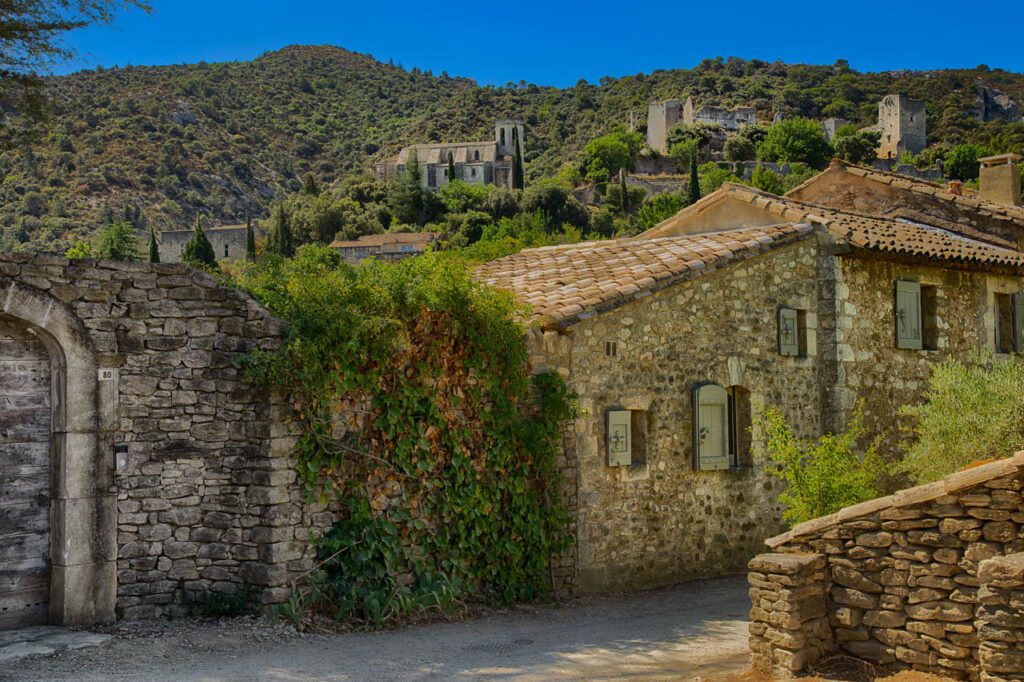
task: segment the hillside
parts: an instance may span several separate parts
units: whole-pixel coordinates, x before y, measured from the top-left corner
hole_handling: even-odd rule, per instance
[[[35,144],[0,153],[2,250],[62,251],[73,237],[91,234],[104,219],[125,214],[137,225],[174,226],[191,223],[199,211],[220,222],[267,215],[274,201],[298,190],[307,172],[326,183],[369,168],[369,164],[412,142],[491,138],[496,117],[518,117],[528,124],[525,146],[528,180],[551,174],[565,161],[574,159],[587,141],[626,121],[630,109],[645,115],[648,101],[691,95],[700,103],[753,104],[766,122],[777,111],[816,118],[839,115],[865,125],[874,123],[880,97],[894,91],[927,101],[929,143],[978,141],[1005,151],[1024,144],[1024,124],[977,120],[970,112],[987,98],[990,117],[995,89],[1024,106],[1024,75],[987,69],[861,74],[840,63],[829,66],[791,65],[733,59],[706,60],[693,69],[661,70],[562,89],[525,84],[479,88],[472,80],[407,70],[338,48],[295,46],[266,54],[250,62],[103,69],[47,79],[54,106],[50,128]]]

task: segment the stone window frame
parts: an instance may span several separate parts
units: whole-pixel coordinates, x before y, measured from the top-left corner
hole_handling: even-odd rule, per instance
[[[982,333],[985,347],[999,357],[1008,357],[1015,353],[1024,352],[1024,339],[1020,339],[1017,329],[1018,323],[1011,314],[1011,322],[1014,331],[1011,345],[1012,349],[1007,351],[1001,350],[998,337],[999,330],[997,297],[1002,296],[1010,297],[1011,312],[1016,314],[1014,298],[1024,296],[1024,288],[1019,280],[994,281],[990,280],[987,286],[985,320],[984,329]]]
[[[50,553],[49,624],[86,625],[114,622],[117,584],[117,520],[116,495],[110,492],[114,483],[112,432],[117,428],[117,371],[111,380],[99,382],[97,357],[87,328],[68,306],[46,293],[6,278],[0,280],[0,300],[4,301],[0,316],[32,329],[44,345],[50,357],[51,374],[50,515]]]

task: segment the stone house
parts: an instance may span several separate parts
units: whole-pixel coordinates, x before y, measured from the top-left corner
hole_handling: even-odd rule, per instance
[[[532,309],[529,333],[534,369],[556,369],[580,397],[581,415],[567,432],[564,450],[565,498],[574,514],[576,545],[557,567],[563,586],[582,592],[634,588],[741,570],[763,541],[782,528],[777,486],[753,457],[761,435],[749,429],[764,408],[777,407],[803,438],[841,430],[860,399],[865,402],[865,421],[872,434],[884,434],[883,449],[893,453],[902,423],[892,406],[919,402],[932,366],[950,357],[966,358],[981,347],[1006,356],[1024,350],[1024,255],[995,232],[985,239],[908,220],[843,211],[729,184],[636,238],[532,249],[480,266],[482,280],[509,290]],[[981,235],[988,224],[978,219],[971,233]],[[984,208],[959,207],[968,217]]]
[[[455,172],[455,178],[469,184],[492,185],[512,189],[512,169],[514,153],[513,132],[517,133],[521,153],[525,159],[525,127],[521,120],[501,119],[495,123],[495,137],[493,141],[416,144],[402,149],[398,154],[375,164],[373,168],[375,177],[381,181],[387,181],[396,177],[404,171],[410,154],[415,150],[417,161],[421,168],[421,188],[436,191],[449,184],[448,158],[451,154]]]
[[[416,255],[421,255],[438,242],[439,233],[427,232],[418,233],[390,233],[360,236],[357,240],[337,240],[328,245],[339,253],[343,261],[351,265],[357,265],[367,258],[372,257],[388,262],[397,262]]]
[[[246,253],[246,224],[205,227],[204,232],[211,243],[217,259],[235,262],[244,260]],[[185,245],[193,235],[193,229],[185,230],[166,230],[158,234],[159,248],[161,262],[170,263],[180,263],[182,258]],[[254,226],[254,236],[259,238],[259,230]]]

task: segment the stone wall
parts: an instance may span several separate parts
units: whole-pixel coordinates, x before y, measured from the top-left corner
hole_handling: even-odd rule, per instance
[[[978,595],[979,604],[975,617],[975,626],[979,639],[979,661],[981,665],[981,679],[985,682],[1001,682],[1021,679],[1024,668],[1024,552],[996,557],[981,562],[978,573],[979,588]]]
[[[815,641],[776,637],[763,623],[790,622],[797,633],[804,624],[793,621],[788,614],[800,612],[803,593],[778,594],[774,601],[758,592],[752,615],[751,641],[754,663],[766,671],[770,664],[808,662],[828,652],[819,645],[833,639],[836,649],[879,665],[920,670],[959,679],[1020,679],[1024,672],[1024,657],[1020,657],[1018,631],[1024,624],[1019,615],[1022,573],[1020,553],[1024,550],[1024,451],[1012,457],[958,472],[941,480],[841,510],[834,514],[798,525],[790,531],[766,542],[775,553],[824,557],[827,570],[830,634],[820,633]],[[767,567],[788,562],[777,554],[758,557],[750,563],[752,588],[764,591]],[[991,565],[985,561],[1004,556]]]
[[[816,343],[818,244],[812,238],[700,276],[558,331],[550,330],[534,338],[532,358],[535,369],[555,368],[568,377],[569,386],[579,394],[581,413],[567,434],[565,472],[576,520],[574,554],[580,592],[641,588],[741,570],[764,540],[782,528],[778,483],[759,466],[719,471],[695,471],[692,461],[692,388],[707,382],[748,389],[751,405],[777,405],[802,437],[819,434],[817,379],[820,361]],[[607,466],[605,414],[610,408],[632,410],[638,431],[636,461],[632,466]],[[806,352],[802,358],[778,355],[776,310],[782,304],[806,311]],[[616,343],[615,356],[608,356],[606,341]]]
[[[246,229],[245,225],[208,228],[204,232],[210,241],[217,259],[235,262],[244,260],[246,252]],[[160,233],[160,258],[163,263],[180,263],[182,258],[185,243],[190,240],[193,234],[193,230],[173,230]],[[257,230],[255,237],[260,236]]]
[[[291,457],[294,438],[287,430],[288,412],[246,378],[237,361],[244,353],[277,344],[281,325],[247,295],[218,283],[212,276],[183,266],[7,255],[0,257],[0,286],[7,316],[27,322],[55,340],[51,354],[69,369],[56,403],[61,411],[54,413],[55,434],[68,422],[63,440],[54,440],[50,455],[60,486],[53,491],[56,514],[70,501],[75,489],[96,490],[81,502],[99,510],[58,532],[50,553],[54,560],[93,566],[88,582],[103,594],[115,595],[117,613],[129,618],[175,612],[204,590],[231,591],[241,584],[252,584],[261,603],[275,603],[287,598],[286,580],[311,565],[308,523],[328,524],[316,508],[303,507]],[[115,614],[112,600],[108,612],[101,608],[77,620],[109,620]],[[63,580],[51,583],[51,593],[79,589]],[[59,614],[51,622],[76,620]]]

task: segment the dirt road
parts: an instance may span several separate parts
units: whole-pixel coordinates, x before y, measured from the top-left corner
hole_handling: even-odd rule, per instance
[[[520,608],[491,614],[468,622],[427,624],[378,633],[358,633],[327,636],[298,634],[254,618],[201,622],[185,620],[122,624],[105,630],[115,637],[100,646],[51,656],[33,656],[2,664],[0,680],[100,680],[177,681],[252,680],[282,682],[329,680],[559,680],[571,679],[733,680],[747,670],[747,615],[749,604],[744,576],[689,583],[651,591],[578,599],[563,607]]]

